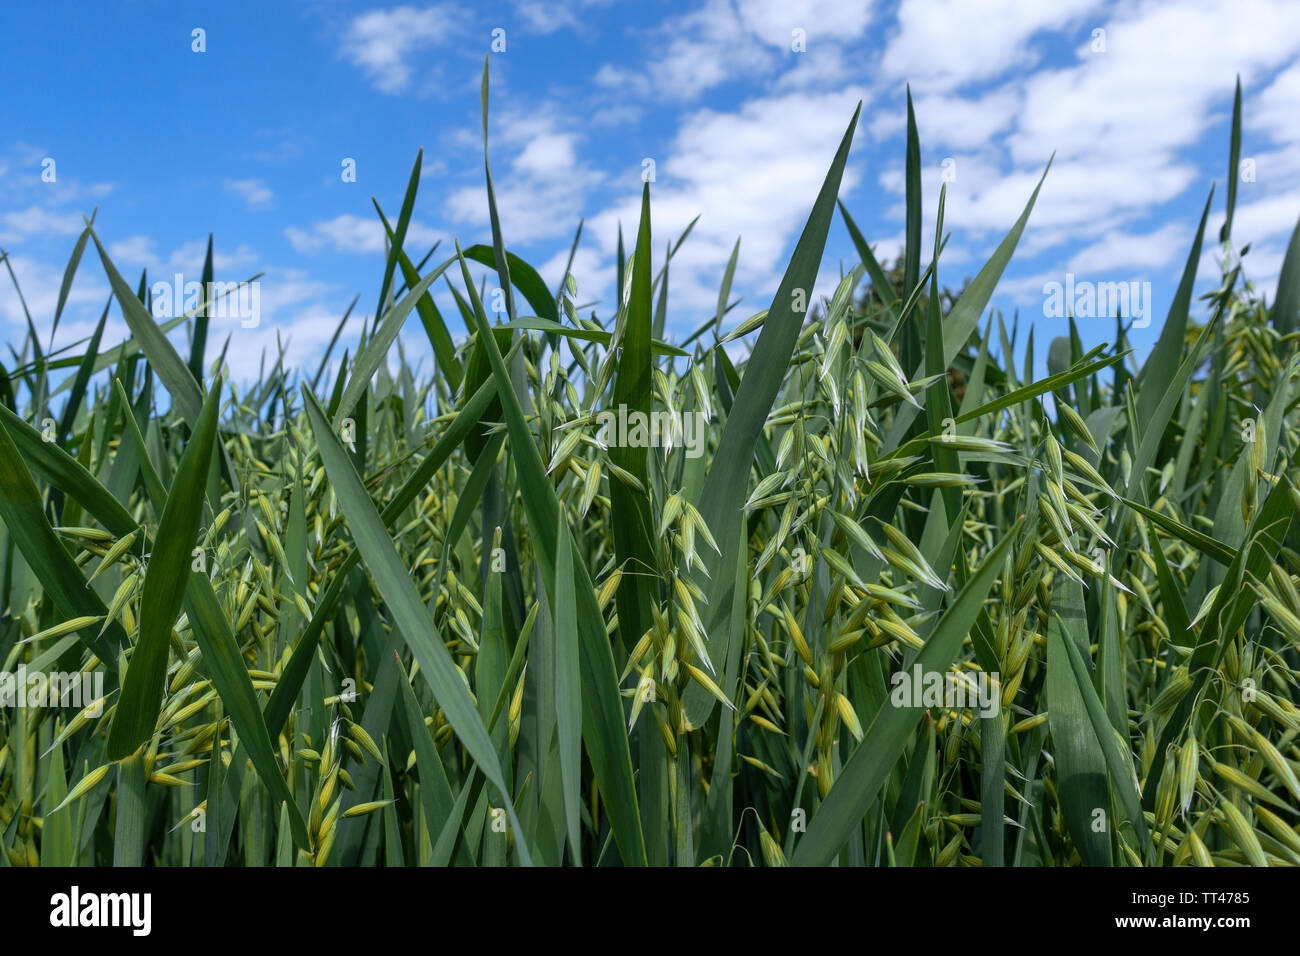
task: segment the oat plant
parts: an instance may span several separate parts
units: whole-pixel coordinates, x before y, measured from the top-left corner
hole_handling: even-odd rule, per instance
[[[273,354],[255,381],[231,381],[207,302],[161,325],[151,314],[146,276],[135,287],[119,273],[91,219],[73,249],[54,316],[28,316],[29,333],[0,367],[0,651],[9,696],[0,707],[0,862],[4,865],[521,865],[1224,866],[1300,864],[1300,613],[1297,454],[1300,449],[1300,239],[1293,238],[1272,303],[1256,292],[1231,233],[1242,104],[1234,112],[1219,287],[1193,300],[1213,195],[1188,233],[1187,265],[1154,347],[1142,359],[1127,345],[1128,316],[1077,324],[1049,343],[988,307],[1039,193],[959,295],[947,295],[942,193],[933,248],[921,248],[920,148],[908,99],[905,248],[900,276],[883,269],[837,194],[858,117],[852,117],[770,305],[747,318],[732,297],[733,253],[712,315],[668,344],[670,259],[690,236],[651,236],[649,184],[616,270],[617,301],[591,304],[570,273],[555,290],[506,245],[487,163],[487,70],[482,95],[491,243],[419,251],[406,244],[421,160],[397,211],[376,209],[390,240],[373,321],[345,315],[319,368],[295,369]],[[77,269],[92,263],[108,276],[113,298],[89,339],[48,349]],[[601,414],[703,422],[698,442],[612,440]],[[812,298],[829,230],[845,228],[858,252],[827,299]],[[93,700],[37,702],[16,674],[45,675],[49,699],[75,685],[99,688]],[[132,337],[110,348],[102,337],[110,310],[120,310]],[[398,334],[429,340],[433,365],[408,359]],[[450,288],[458,314],[444,317],[430,294]]]

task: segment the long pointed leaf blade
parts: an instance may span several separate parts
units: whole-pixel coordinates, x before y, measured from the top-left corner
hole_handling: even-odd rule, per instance
[[[351,530],[357,548],[390,609],[394,624],[413,653],[459,739],[483,772],[500,793],[518,833],[519,827],[494,746],[464,683],[380,517],[353,466],[350,455],[330,427],[324,411],[312,394],[304,388],[302,395],[328,477]],[[528,859],[527,847],[521,842],[516,844],[523,858]]]
[[[590,761],[601,786],[620,854],[627,865],[645,865],[645,852],[622,702],[612,653],[586,567],[578,562],[574,565],[583,684],[583,733]],[[476,328],[497,385],[530,526],[538,542],[535,554],[549,598],[554,601],[556,582],[553,558],[559,552],[554,537],[559,527],[559,503],[523,414],[523,410],[473,284],[469,280],[468,266],[462,261],[462,270],[470,296]]]
[[[875,799],[920,719],[920,712],[917,708],[887,706],[882,706],[840,774],[797,845],[792,860],[793,865],[822,866],[829,864]],[[940,619],[915,661],[923,672],[946,673],[969,632],[1023,523],[1020,518],[971,576]]]
[[[741,547],[741,517],[748,490],[748,481],[760,435],[785,377],[806,313],[798,308],[808,304],[816,280],[841,181],[861,109],[859,104],[846,130],[768,312],[767,319],[751,354],[701,492],[698,510],[718,543],[720,554],[707,558],[714,587],[709,597],[708,650],[715,668],[725,661],[729,638],[726,621],[731,605],[732,576],[719,570],[733,568],[737,549]],[[701,727],[716,702],[710,692],[693,683],[684,698],[689,724]]]
[[[139,634],[123,683],[122,692],[109,734],[107,752],[111,760],[122,760],[140,747],[154,732],[161,704],[169,651],[171,630],[179,615],[189,577],[195,540],[202,520],[207,477],[216,438],[221,385],[219,378],[204,402],[195,430],[184,452],[159,523],[142,590]]]

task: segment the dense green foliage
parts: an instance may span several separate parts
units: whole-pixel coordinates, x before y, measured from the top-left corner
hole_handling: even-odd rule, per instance
[[[942,294],[940,249],[920,249],[919,145],[909,121],[908,248],[891,276],[875,260],[845,207],[838,210],[862,257],[826,302],[810,303],[857,117],[853,118],[770,307],[724,335],[735,257],[724,275],[716,315],[678,347],[663,344],[670,262],[653,262],[647,185],[631,256],[618,256],[619,303],[598,320],[570,277],[554,292],[504,245],[489,177],[493,243],[413,260],[403,246],[421,168],[418,160],[391,235],[377,317],[336,363],[310,375],[275,362],[253,383],[226,382],[205,310],[159,326],[87,226],[67,271],[96,252],[133,338],[103,350],[99,338],[47,355],[34,326],[0,381],[0,657],[5,671],[98,673],[106,696],[87,708],[0,707],[0,857],[4,864],[315,865],[392,864],[1294,865],[1300,862],[1299,547],[1296,457],[1300,450],[1300,240],[1293,240],[1272,306],[1252,290],[1225,225],[1220,288],[1192,302],[1207,218],[1189,235],[1187,269],[1156,345],[1141,363],[1127,346],[1124,317],[1047,342],[1047,378],[1037,378],[1033,327],[1009,329],[987,306],[1035,202],[960,295]],[[611,442],[597,415],[618,410],[705,416],[702,448]],[[397,340],[414,312],[433,349],[437,371],[420,378]],[[458,346],[427,290],[446,280],[470,335]],[[492,319],[468,263],[496,274],[507,315]],[[934,679],[951,697],[902,698]]]

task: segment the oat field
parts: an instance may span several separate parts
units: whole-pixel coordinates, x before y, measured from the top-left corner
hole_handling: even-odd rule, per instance
[[[1241,124],[1239,95],[1222,187],[1186,231],[1186,270],[1155,347],[1141,356],[1127,345],[1125,316],[1078,324],[1053,341],[988,307],[1039,193],[969,283],[921,243],[920,147],[908,101],[906,238],[900,277],[877,261],[837,194],[859,116],[852,116],[769,308],[747,318],[732,311],[732,264],[719,279],[718,307],[693,334],[666,341],[670,256],[689,236],[650,235],[651,185],[618,263],[618,302],[589,304],[572,276],[553,291],[502,236],[485,155],[492,233],[479,244],[416,251],[404,242],[421,172],[418,158],[401,209],[380,210],[390,243],[372,319],[345,315],[319,368],[290,368],[270,355],[257,381],[231,381],[209,316],[214,301],[160,325],[148,305],[148,282],[120,275],[92,221],[78,239],[65,276],[102,268],[132,337],[43,352],[58,315],[34,315],[0,367],[0,865],[495,866],[1288,866],[1300,863],[1300,488],[1300,238],[1293,237],[1272,302],[1249,283],[1249,254],[1231,238]],[[812,296],[829,230],[846,228],[860,255],[825,299]],[[1217,289],[1192,294],[1204,253],[1222,265]],[[402,346],[427,340],[435,361],[419,369]],[[429,292],[452,289],[459,315],[442,315]],[[1227,209],[1221,235],[1205,235],[1211,208]]]

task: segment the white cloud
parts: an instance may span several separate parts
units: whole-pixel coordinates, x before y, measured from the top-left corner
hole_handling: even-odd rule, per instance
[[[708,0],[700,9],[684,15],[672,17],[656,31],[657,46],[663,45],[663,51],[642,70],[603,65],[596,75],[596,82],[614,88],[681,99],[691,99],[735,76],[770,69],[773,57],[763,44],[743,29],[729,0]]]
[[[239,180],[225,180],[223,184],[226,190],[242,199],[250,209],[260,209],[270,205],[273,199],[273,192],[263,180],[251,178]]]
[[[196,240],[185,243],[175,249],[165,258],[158,253],[156,242],[147,236],[136,235],[107,243],[107,250],[114,263],[120,270],[126,267],[169,273],[180,271],[183,275],[198,277],[201,273],[206,258],[207,240]],[[213,258],[214,272],[218,274],[250,267],[259,260],[257,253],[246,244],[240,244],[232,250],[214,243]]]
[[[598,108],[587,114],[587,124],[592,128],[626,126],[638,122],[641,118],[643,112],[640,108],[624,104],[617,104],[611,106]]]
[[[520,0],[515,5],[515,11],[529,31],[543,35],[547,35],[561,29],[580,27],[582,22],[572,4],[568,3],[550,2],[546,0]]]
[[[528,113],[508,112],[495,121],[490,138],[494,187],[503,233],[511,245],[571,235],[579,221],[587,196],[605,177],[580,157],[578,134],[565,130],[569,124],[554,110],[543,108]],[[484,227],[490,222],[485,184],[460,187],[447,198],[445,212],[452,222]]]
[[[0,214],[0,241],[7,244],[17,242],[22,239],[35,236],[68,235],[79,233],[84,226],[82,215],[75,213],[59,213],[38,205],[33,205],[25,209]]]
[[[1233,236],[1234,244],[1239,246],[1245,243],[1271,238],[1288,237],[1295,228],[1300,215],[1300,188],[1285,193],[1262,199],[1250,201],[1245,185],[1239,184],[1237,205],[1234,211]]]
[[[949,184],[946,213],[947,227],[977,235],[1000,236],[1019,215],[1050,154],[1057,153],[1016,254],[1022,262],[1055,247],[1074,247],[1070,268],[1170,268],[1177,273],[1195,226],[1195,213],[1162,214],[1164,223],[1142,223],[1152,211],[1189,193],[1197,210],[1213,179],[1223,180],[1218,162],[1208,171],[1199,147],[1209,130],[1224,123],[1230,107],[1233,75],[1240,72],[1247,87],[1246,126],[1284,146],[1272,151],[1243,147],[1243,154],[1256,160],[1259,186],[1241,184],[1242,194],[1266,203],[1238,218],[1275,236],[1294,223],[1295,203],[1259,194],[1278,182],[1288,189],[1300,171],[1293,117],[1300,98],[1300,68],[1292,66],[1300,49],[1300,7],[1275,0],[1247,0],[1234,6],[1205,0],[1183,3],[1152,1],[1113,8],[1091,0],[1035,5],[1006,2],[967,4],[949,0],[905,0],[883,59],[886,74],[911,81],[922,148],[926,222],[932,218],[944,153],[956,159],[957,181]],[[904,127],[905,111],[897,108],[871,124],[877,137],[899,137]],[[1063,41],[1074,49],[1074,59],[1034,69],[1051,45]],[[1254,103],[1248,93],[1251,80],[1265,77],[1283,68]],[[890,168],[881,183],[901,196],[902,168]],[[1105,52],[1092,49],[1092,30],[1105,28]],[[1234,226],[1238,247],[1249,229]],[[901,219],[901,202],[888,212]]]
[[[995,295],[999,303],[1013,303],[1020,306],[1035,306],[1041,310],[1045,299],[1043,287],[1047,282],[1063,282],[1061,272],[1051,271],[1028,276],[1002,279],[998,284]]]
[[[690,100],[719,85],[740,78],[766,79],[789,69],[786,85],[803,85],[820,80],[842,81],[848,73],[847,65],[836,48],[860,38],[871,21],[873,2],[867,0],[707,0],[696,10],[667,19],[648,35],[657,53],[642,70],[604,64],[595,75],[596,84],[648,96]],[[794,29],[804,30],[807,53],[792,51]]]
[[[227,271],[252,268],[261,258],[250,246],[241,243],[232,249],[219,243],[214,243],[213,254],[214,273],[223,273]],[[182,268],[190,272],[199,272],[206,258],[207,240],[195,240],[183,244],[172,252],[168,261],[169,266]]]
[[[1028,42],[1044,30],[1057,30],[1102,7],[1101,0],[1056,0],[1050,3],[1025,3],[1021,0],[982,0],[978,4],[959,0],[904,0],[898,12],[898,32],[890,39],[881,63],[887,75],[911,82],[913,89],[943,93],[968,83],[996,78],[1013,67],[1024,69],[1033,66],[1041,55]]]
[[[1274,292],[1284,259],[1286,248],[1284,244],[1267,244],[1259,246],[1253,246],[1243,260],[1243,271],[1246,276],[1257,288],[1265,291],[1267,300],[1271,303],[1274,297]]]
[[[323,297],[336,291],[335,286],[314,278],[302,269],[268,268],[265,275],[259,280],[261,291],[261,304],[271,321],[276,321],[276,313]]]
[[[1185,223],[1171,222],[1147,234],[1134,234],[1116,230],[1108,231],[1099,241],[1084,248],[1071,257],[1068,269],[1079,274],[1104,272],[1110,270],[1141,270],[1162,267],[1186,255],[1193,237]]]
[[[1300,7],[1263,0],[1243,0],[1232,5],[1210,2],[1144,5],[1107,22],[1107,52],[1098,54],[1083,53],[1080,64],[1065,69],[1040,71],[1027,82],[1025,108],[1010,145],[1017,161],[1041,160],[1054,149],[1063,157],[1140,154],[1145,157],[1166,157],[1170,151],[1194,143],[1214,119],[1213,105],[1231,94],[1233,73],[1240,70],[1244,79],[1293,58],[1300,47]]]
[[[871,22],[874,3],[870,0],[743,0],[735,7],[739,21],[750,34],[771,47],[790,51],[793,29],[806,31],[809,54],[816,52],[814,47],[822,42],[839,43],[850,41],[861,36]]]
[[[103,293],[93,305],[93,319],[88,313],[85,317],[73,318],[69,316],[70,309],[65,311],[54,337],[53,349],[57,350],[75,346],[81,342],[84,350],[86,341],[92,336],[103,313],[104,306],[107,301],[108,292],[105,286]],[[130,331],[125,322],[114,312],[109,313],[101,340],[101,347],[107,349],[130,338]],[[43,349],[46,343],[42,342]]]
[[[445,160],[439,159],[423,160],[421,166],[420,180],[433,179],[446,175],[449,168]]]
[[[1013,127],[1021,98],[1019,93],[1009,85],[982,94],[966,97],[954,94],[915,96],[913,102],[923,159],[942,146],[963,151],[988,147],[995,136]],[[871,131],[878,139],[906,134],[906,111],[904,102],[900,96],[896,108],[878,114],[871,124]]]
[[[206,361],[214,362],[229,338],[229,346],[225,348],[225,359],[236,381],[254,378],[265,353],[267,367],[273,364],[278,353],[278,343],[286,345],[286,366],[314,370],[314,359],[332,334],[344,310],[344,306],[330,300],[339,294],[337,287],[298,269],[266,266],[256,284],[256,300],[250,290],[238,293],[240,307],[257,305],[257,324],[249,327],[242,324],[249,316],[232,306],[229,314],[219,314],[211,319]],[[172,309],[164,306],[165,314],[171,314]],[[171,278],[161,280],[171,284]]]
[[[147,236],[137,235],[120,240],[110,241],[106,247],[110,257],[119,270],[124,266],[139,266],[157,269],[162,265],[156,251],[156,242]]]
[[[570,269],[578,285],[578,293],[575,301],[579,304],[598,300],[612,306],[616,276],[616,269],[613,259],[604,257],[588,245],[581,245],[576,251]],[[560,249],[549,259],[538,267],[538,271],[550,290],[558,287],[569,259],[569,249]]]
[[[231,337],[230,347],[226,350],[226,362],[235,381],[247,381],[256,377],[263,357],[268,368],[274,364],[280,343],[285,346],[285,363],[287,368],[298,368],[308,379],[314,373],[324,349],[338,324],[345,307],[336,308],[317,302],[292,310],[286,308],[268,309],[265,298],[262,303],[263,317],[258,326],[245,329],[232,319],[229,328],[218,333],[223,340],[227,331]],[[210,338],[207,359],[214,362],[220,345],[214,347]]]
[[[1295,120],[1300,108],[1300,61],[1277,74],[1267,88],[1261,93],[1248,99],[1243,106],[1243,123],[1249,129],[1263,131],[1278,143],[1293,144],[1300,142],[1300,127]]]
[[[356,254],[383,253],[385,248],[385,235],[383,227],[377,218],[362,217],[351,214],[341,214],[331,219],[314,222],[309,228],[287,227],[285,234],[293,248],[299,252],[314,253],[327,248],[335,252]],[[413,220],[408,225],[405,243],[417,245],[431,245],[441,234]]]
[[[652,187],[652,224],[656,269],[667,241],[676,238],[697,214],[701,219],[671,264],[669,290],[671,315],[675,304],[678,330],[689,331],[715,309],[719,283],[737,237],[743,237],[735,287],[771,297],[786,265],[783,257],[807,217],[862,90],[816,94],[796,93],[748,101],[735,113],[704,109],[684,116],[656,168],[656,182]],[[588,220],[589,233],[607,259],[614,253],[620,221],[629,247],[634,243],[639,213],[639,169],[625,170],[625,197]],[[851,162],[845,173],[839,195],[848,197],[861,175]],[[816,291],[837,280],[824,269]],[[752,305],[755,312],[768,302],[741,305],[740,312]]]
[[[778,91],[803,89],[822,90],[835,87],[851,81],[859,71],[861,63],[842,47],[824,45],[817,48],[815,56],[810,53],[791,57],[789,68],[781,75],[773,87]]]
[[[443,44],[463,31],[465,12],[447,3],[419,9],[411,6],[401,6],[388,10],[373,10],[355,17],[348,26],[342,44],[342,54],[354,65],[362,69],[380,91],[387,93],[401,93],[410,86],[414,70],[410,60],[415,51]]]
[[[1050,247],[1098,237],[1133,217],[1134,211],[1177,196],[1195,178],[1195,167],[1185,164],[1156,171],[1124,162],[1121,156],[1094,163],[1056,161],[1048,172],[1018,247],[1018,256],[1030,256]],[[1000,239],[1018,219],[1043,174],[1044,166],[1008,170],[986,155],[958,153],[948,157],[922,154],[923,230],[932,229],[946,159],[952,159],[955,179],[946,183],[945,230],[960,230],[971,236]],[[884,187],[901,197],[904,190],[902,164],[884,172],[879,179]],[[890,218],[902,221],[904,209],[901,202],[887,210]]]
[[[6,261],[13,269],[27,307],[38,330],[47,329],[55,311],[63,274],[62,266],[56,267],[30,257],[10,254]],[[109,295],[109,288],[101,272],[80,270],[71,288],[65,314],[75,312],[77,306],[94,306],[101,310]],[[26,333],[26,322],[22,303],[6,271],[0,285],[0,315],[7,323],[20,325],[23,331],[9,337],[8,341],[15,345]]]
[[[85,166],[61,155],[51,155],[51,151],[41,146],[19,141],[0,153],[0,179],[4,179],[9,200],[14,203],[61,204],[98,200],[110,194],[115,187],[110,182],[84,182],[75,174],[85,171]],[[54,174],[53,182],[42,179],[46,174]]]

